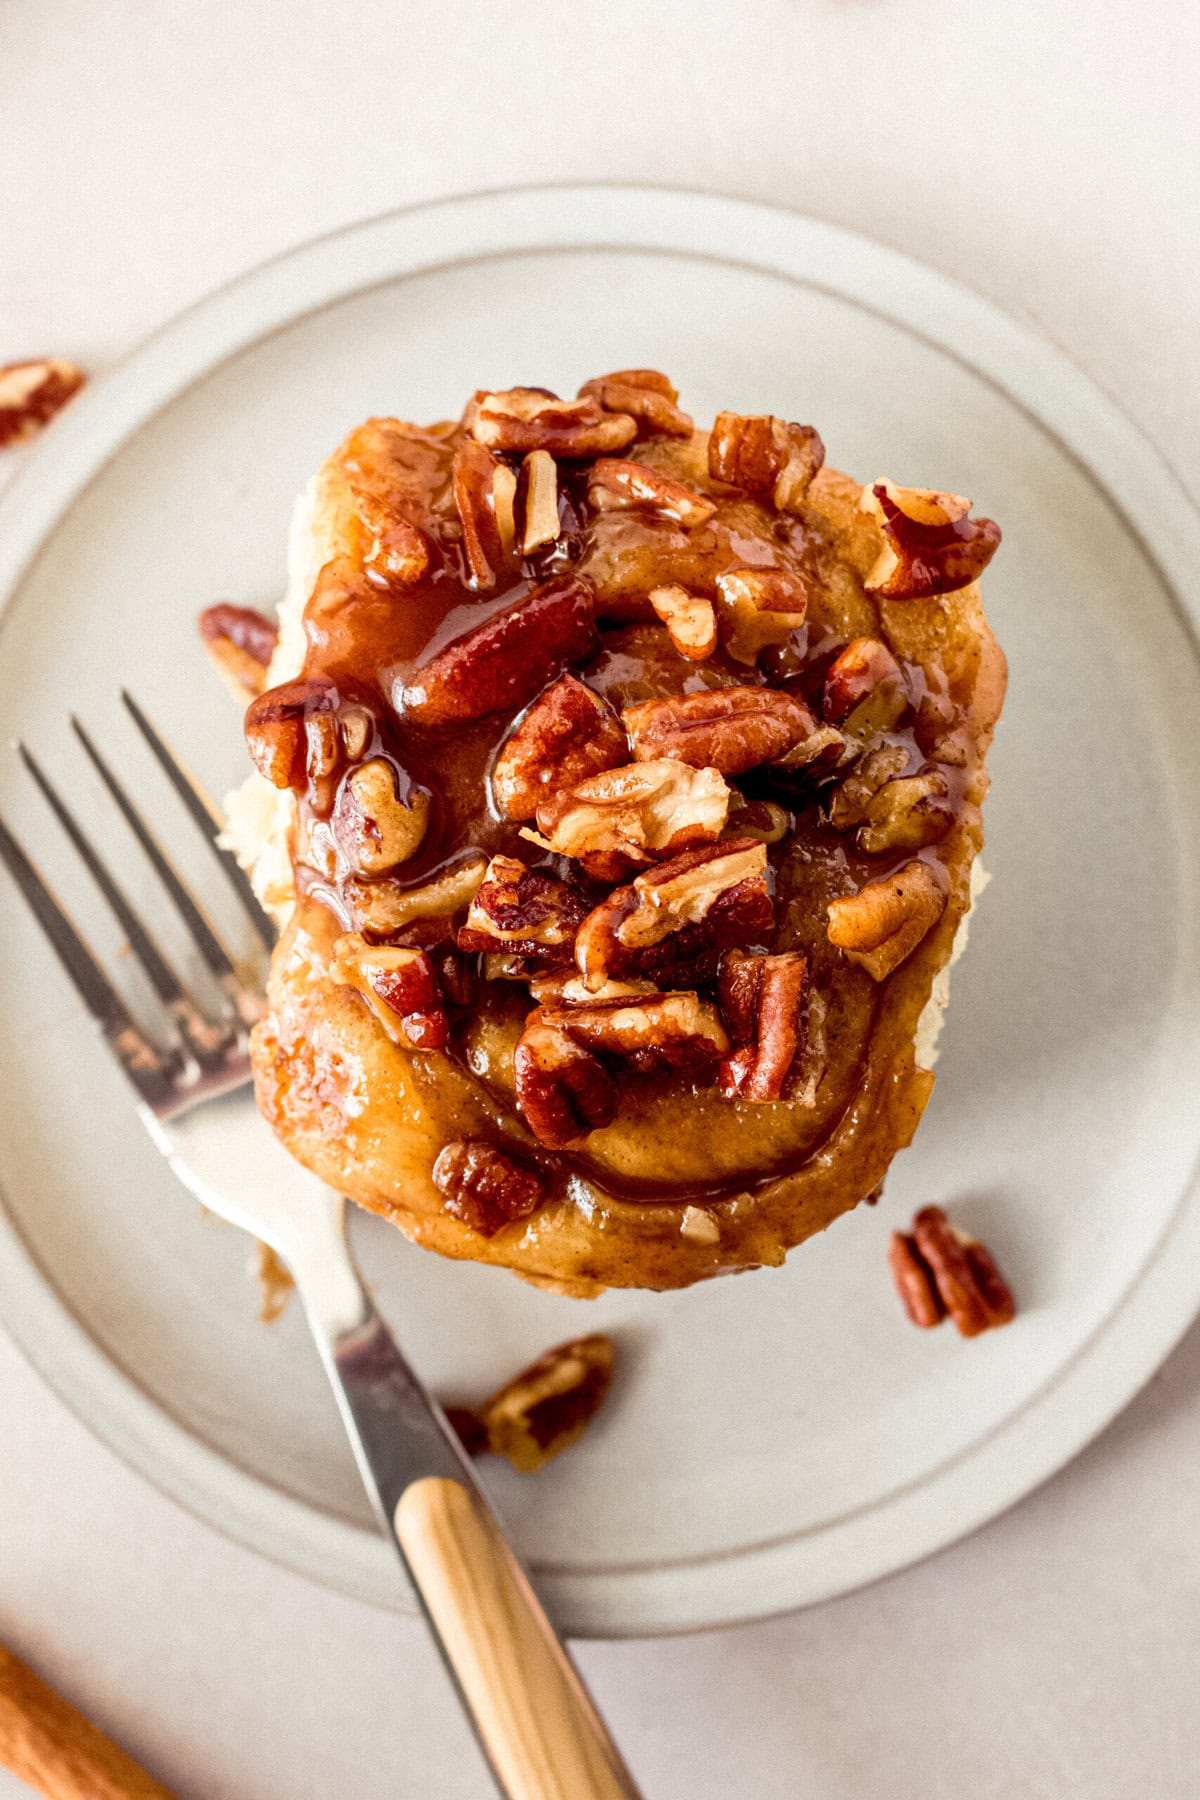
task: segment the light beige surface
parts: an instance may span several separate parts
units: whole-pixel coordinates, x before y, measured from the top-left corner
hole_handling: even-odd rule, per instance
[[[613,176],[705,184],[800,205],[911,250],[1037,322],[1136,414],[1195,488],[1200,485],[1199,138],[1193,91],[1200,27],[1185,0],[1159,0],[1152,32],[1134,0],[1069,0],[1018,14],[992,0],[952,13],[928,0],[743,0],[731,59],[728,6],[710,0],[572,10],[533,0],[508,31],[473,0],[430,7],[351,0],[335,9],[271,0],[237,14],[211,0],[11,3],[0,10],[0,359],[55,349],[102,367],[168,314],[253,260],[362,213],[437,193],[519,179]],[[1191,1799],[1200,1769],[1193,1672],[1200,1652],[1200,1576],[1192,1529],[1200,1499],[1200,1340],[1194,1332],[1150,1388],[1095,1447],[1017,1511],[926,1565],[837,1603],[753,1629],[657,1644],[583,1646],[579,1662],[654,1800],[950,1799],[969,1770],[981,1793],[1065,1800]],[[0,1341],[0,1633],[189,1800],[475,1799],[488,1789],[421,1627],[322,1592],[230,1546],[155,1494],[91,1440]],[[631,91],[632,44],[653,73]],[[24,1792],[0,1775],[0,1800]]]

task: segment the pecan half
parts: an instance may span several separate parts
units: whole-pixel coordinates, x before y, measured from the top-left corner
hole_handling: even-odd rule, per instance
[[[721,1066],[721,1086],[726,1095],[757,1103],[774,1102],[786,1096],[790,1077],[804,1046],[807,987],[807,960],[800,952],[754,955],[730,949],[722,960],[720,975],[721,1009],[738,1049]]]
[[[763,649],[785,643],[805,621],[808,601],[807,589],[800,577],[782,569],[748,567],[728,571],[716,577],[718,627],[728,655],[745,664],[754,664]]]
[[[610,1122],[616,1113],[619,1094],[613,1078],[597,1058],[562,1031],[543,1024],[535,1012],[514,1049],[514,1065],[516,1100],[533,1134],[548,1148],[562,1148]]]
[[[332,825],[337,845],[355,873],[369,877],[385,874],[411,858],[424,839],[430,812],[430,794],[417,786],[387,758],[377,757],[351,768],[341,785],[334,807]]]
[[[611,1384],[615,1353],[610,1339],[595,1333],[557,1346],[502,1387],[480,1408],[454,1409],[456,1426],[470,1450],[486,1450],[505,1457],[520,1473],[534,1473],[580,1438],[605,1399]],[[463,1432],[456,1417],[465,1413]]]
[[[322,762],[328,753],[331,726],[335,724],[339,698],[335,684],[326,676],[296,679],[267,690],[252,701],[245,715],[244,732],[251,759],[260,774],[278,788],[304,789],[311,754]]]
[[[492,770],[491,785],[497,807],[504,817],[515,820],[534,819],[541,804],[550,796],[567,791],[590,776],[626,763],[630,752],[626,735],[606,701],[573,675],[566,673],[537,699],[501,747]]]
[[[575,960],[586,987],[594,993],[606,980],[637,970],[642,958],[665,940],[695,927],[707,945],[728,944],[743,930],[771,927],[773,913],[766,877],[766,846],[751,839],[743,839],[686,851],[614,891],[586,917],[576,936]],[[737,896],[737,903],[718,915],[717,908]],[[687,948],[700,947],[693,935]],[[722,936],[722,928],[735,934]]]
[[[501,855],[491,858],[484,880],[470,906],[465,926],[457,934],[458,949],[471,953],[498,952],[550,962],[570,962],[576,931],[588,911],[586,899],[567,883],[530,870],[521,860]]]
[[[582,459],[607,455],[628,447],[637,435],[637,421],[625,414],[605,411],[592,394],[573,400],[563,400],[544,389],[518,388],[506,391],[477,393],[468,407],[463,421],[473,440],[496,452],[525,454],[541,448],[557,459]]]
[[[429,955],[422,951],[408,948],[369,945],[359,933],[344,934],[335,941],[329,970],[334,981],[352,987],[363,996],[392,1036],[414,1050],[442,1049],[448,1041],[449,1027],[437,974]]]
[[[524,490],[524,518],[521,547],[523,555],[529,556],[546,544],[557,540],[560,531],[557,468],[553,458],[544,450],[535,450],[526,457],[523,464]]]
[[[725,776],[735,776],[762,764],[778,760],[817,729],[817,720],[802,702],[784,691],[748,686],[714,689],[646,702],[626,709],[622,716],[638,761],[668,757],[696,768],[713,767]]]
[[[672,643],[678,652],[689,660],[702,661],[711,656],[717,647],[718,638],[715,612],[711,601],[701,596],[693,594],[679,584],[652,588],[649,595],[650,604],[658,618],[665,624]]]
[[[890,650],[880,640],[868,637],[853,640],[839,655],[829,669],[824,686],[822,713],[827,722],[864,735],[891,730],[911,705],[911,695],[906,676]]]
[[[717,480],[754,492],[771,491],[776,508],[784,512],[798,511],[813,478],[824,462],[824,444],[813,427],[791,423],[769,415],[740,415],[729,411],[718,414],[708,441],[709,474]]]
[[[729,1038],[715,1008],[692,991],[676,992],[602,1000],[596,995],[587,1002],[542,1008],[541,1019],[547,1026],[561,1030],[588,1049],[620,1057],[642,1073],[661,1067],[692,1068],[715,1060],[729,1050]]]
[[[615,510],[646,506],[688,529],[695,528],[710,519],[716,511],[716,503],[656,469],[636,461],[605,458],[594,463],[588,474],[588,499],[598,511]]]
[[[889,599],[923,598],[955,592],[978,578],[991,560],[1002,538],[997,522],[986,518],[971,520],[969,499],[932,490],[902,488],[885,478],[864,491],[859,505],[877,518],[884,540],[878,558],[863,582],[867,590]]]
[[[524,706],[563,666],[587,657],[594,645],[593,593],[590,584],[576,574],[553,577],[445,647],[417,670],[392,698],[395,707],[423,723],[461,722]]]
[[[64,358],[43,358],[0,366],[0,448],[36,435],[84,384],[85,376],[78,366]]]
[[[343,894],[356,926],[382,937],[405,933],[425,936],[427,943],[453,940],[453,916],[465,912],[482,882],[486,869],[486,860],[480,852],[473,852],[428,882],[408,887],[392,877],[368,882],[351,876],[343,884]]]
[[[486,1237],[492,1236],[503,1227],[532,1213],[542,1197],[543,1182],[541,1174],[490,1143],[479,1140],[456,1140],[443,1147],[433,1165],[432,1180],[443,1197],[443,1210]]]
[[[415,584],[428,572],[431,559],[429,543],[423,532],[398,512],[396,498],[385,488],[381,490],[354,479],[352,474],[351,482],[358,514],[367,538],[362,557],[364,570],[376,586],[403,588]]]
[[[600,878],[623,858],[625,868],[638,866],[691,844],[715,840],[725,825],[730,792],[722,776],[712,767],[696,770],[677,760],[662,758],[624,765],[590,776],[564,795],[540,806],[537,823],[554,852],[582,860],[587,871]]]
[[[1017,1309],[1011,1291],[985,1245],[956,1231],[941,1208],[928,1206],[915,1215],[911,1234],[892,1233],[889,1258],[894,1280],[907,1314],[915,1324],[928,1329],[949,1313],[961,1335],[969,1338],[1011,1322]]]
[[[948,899],[929,865],[914,859],[893,875],[864,886],[856,894],[836,899],[828,904],[828,939],[877,981],[885,979],[907,958],[943,913]]]
[[[275,623],[256,610],[227,603],[219,603],[202,610],[198,622],[201,637],[214,664],[230,684],[236,696],[244,701],[246,696],[256,697],[264,691],[267,671],[278,640],[278,632]]]
[[[459,444],[453,459],[453,495],[462,530],[462,543],[471,585],[481,590],[495,587],[502,574],[512,569],[515,538],[513,507],[516,479],[506,464],[481,445],[469,439]]]
[[[585,382],[579,390],[580,397],[591,394],[605,411],[625,414],[637,420],[639,433],[689,438],[693,431],[693,420],[677,406],[678,393],[666,376],[649,368],[617,371]]]

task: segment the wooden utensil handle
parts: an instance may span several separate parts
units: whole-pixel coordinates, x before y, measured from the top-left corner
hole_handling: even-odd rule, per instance
[[[170,1793],[142,1769],[94,1725],[4,1647],[0,1645],[0,1763],[48,1800],[173,1800]]]
[[[521,1568],[471,1490],[454,1479],[430,1476],[409,1485],[394,1509],[394,1530],[501,1787],[510,1800],[637,1800],[637,1791],[570,1661],[553,1632]]]

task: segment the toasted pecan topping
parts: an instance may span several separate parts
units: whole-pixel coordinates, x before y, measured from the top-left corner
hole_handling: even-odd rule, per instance
[[[326,676],[311,676],[284,683],[263,692],[248,707],[243,728],[250,755],[260,775],[279,789],[303,789],[307,778],[310,755],[324,756],[329,742],[329,723],[336,714],[339,694],[334,683]]]
[[[543,1024],[562,1031],[585,1048],[623,1058],[641,1073],[658,1067],[689,1068],[716,1060],[729,1049],[729,1038],[715,1008],[691,990],[604,999],[592,995],[588,1001],[542,1008],[541,1017]]]
[[[785,643],[805,621],[808,601],[807,587],[799,577],[782,569],[754,567],[727,571],[716,577],[718,626],[725,649],[734,660],[753,665],[763,649]]]
[[[712,767],[728,778],[760,765],[778,760],[817,729],[817,721],[803,702],[785,692],[760,686],[719,688],[643,703],[625,710],[623,718],[637,760],[668,757],[697,768]]]
[[[502,746],[492,770],[491,783],[496,804],[506,819],[532,820],[545,799],[567,791],[596,773],[625,764],[630,753],[626,735],[607,702],[573,675],[565,674],[539,696]]]
[[[716,503],[660,471],[640,462],[606,458],[594,463],[588,474],[588,497],[593,506],[602,511],[646,506],[688,529],[704,524],[716,512]]]
[[[893,875],[865,885],[856,893],[828,903],[828,939],[877,981],[882,981],[901,964],[946,910],[947,896],[929,864],[914,859]]]
[[[514,1071],[517,1102],[533,1134],[549,1148],[562,1148],[612,1121],[619,1098],[616,1083],[600,1061],[563,1031],[545,1024],[535,1012],[514,1050]]]
[[[531,870],[517,858],[496,855],[489,863],[484,881],[471,902],[465,926],[457,934],[458,949],[469,952],[502,952],[545,961],[570,961],[576,932],[588,910],[586,899],[569,884]]]
[[[333,811],[333,829],[337,844],[351,867],[359,874],[370,877],[385,874],[414,856],[424,837],[430,813],[430,793],[414,785],[387,758],[377,757],[350,769],[340,788]]]
[[[448,1022],[435,967],[426,952],[408,948],[369,945],[360,934],[344,934],[335,941],[330,968],[333,981],[354,987],[365,999],[392,1036],[408,1048],[425,1050],[442,1049],[448,1041]]]
[[[949,1314],[962,1336],[972,1337],[1010,1322],[1017,1312],[1013,1296],[985,1244],[957,1232],[941,1208],[928,1206],[915,1215],[911,1234],[892,1233],[889,1261],[900,1298],[912,1322],[927,1329]]]
[[[725,411],[717,416],[709,440],[709,469],[711,478],[755,492],[771,492],[776,509],[789,512],[798,510],[824,458],[824,445],[813,427],[789,423],[771,415],[741,415]]]
[[[580,396],[592,395],[605,411],[623,413],[635,419],[640,433],[688,438],[693,434],[693,420],[677,406],[678,393],[667,377],[654,370],[634,369],[620,371],[585,382],[579,391]]]
[[[343,893],[357,929],[388,937],[433,926],[425,941],[443,941],[454,936],[452,922],[455,916],[465,913],[484,878],[487,862],[480,852],[471,852],[430,880],[413,887],[393,878],[366,880],[351,877],[343,884]]]
[[[500,1229],[533,1213],[541,1198],[544,1184],[539,1173],[488,1142],[456,1140],[444,1146],[433,1165],[432,1178],[443,1198],[443,1209],[483,1236],[492,1236]]]
[[[524,555],[528,556],[559,537],[560,523],[559,519],[557,467],[552,456],[545,450],[535,450],[525,458],[523,466],[525,483],[524,498],[524,522],[521,547]]]
[[[515,532],[513,522],[513,494],[516,484],[512,471],[496,456],[481,445],[469,439],[462,442],[455,453],[453,468],[453,495],[462,530],[463,551],[472,585],[485,590],[494,588],[502,575],[511,574]]]
[[[665,624],[672,643],[682,656],[694,661],[704,661],[714,653],[718,640],[716,617],[712,602],[702,596],[692,594],[680,584],[654,587],[649,594],[650,603],[658,618]]]
[[[398,708],[423,723],[461,722],[520,707],[567,664],[584,659],[595,643],[591,584],[574,574],[553,577],[441,650],[413,674],[398,696]]]
[[[84,384],[85,376],[78,366],[64,358],[42,358],[0,366],[0,448],[36,435]]]
[[[575,958],[586,987],[594,991],[609,979],[636,970],[643,957],[670,936],[692,932],[689,949],[700,939],[714,947],[734,941],[743,930],[769,929],[774,917],[766,877],[766,846],[749,838],[686,851],[636,878],[631,885],[616,888],[583,922],[576,937]],[[737,897],[737,904],[718,913],[721,903]]]
[[[869,816],[872,803],[885,785],[902,774],[908,767],[909,753],[902,744],[886,742],[864,755],[834,789],[829,801],[829,817],[833,829],[840,832],[849,831],[864,823]]]
[[[558,459],[579,460],[609,455],[628,447],[638,433],[636,421],[627,415],[605,411],[591,393],[575,400],[563,400],[545,390],[521,388],[498,392],[479,392],[469,406],[463,421],[474,441],[497,452],[526,454],[541,449]]]
[[[884,478],[863,491],[861,506],[877,518],[884,541],[876,562],[864,581],[867,590],[888,599],[917,599],[950,593],[968,585],[982,574],[1001,542],[1000,528],[991,518],[970,519],[971,502],[963,497],[925,489],[903,488]]]
[[[609,769],[583,780],[564,796],[539,808],[538,824],[554,852],[583,860],[590,873],[599,857],[625,859],[627,866],[638,866],[688,845],[717,839],[726,821],[730,789],[715,768],[693,769],[674,759],[660,758]]]
[[[720,981],[721,1008],[737,1050],[721,1067],[722,1091],[752,1102],[774,1102],[787,1095],[789,1078],[804,1046],[807,987],[807,960],[798,951],[757,956],[736,949],[726,952],[721,964]]]
[[[199,629],[213,663],[229,682],[238,698],[255,697],[264,692],[267,671],[278,640],[278,629],[272,621],[256,610],[227,603],[218,603],[203,610],[199,616]]]
[[[947,778],[939,769],[924,769],[915,775],[888,781],[869,804],[866,820],[857,833],[858,847],[869,855],[883,855],[915,850],[941,840],[950,830],[954,820]]]
[[[849,643],[830,667],[825,681],[822,710],[825,721],[848,731],[875,732],[891,730],[909,707],[911,698],[906,678],[890,649],[876,638],[858,638]]]

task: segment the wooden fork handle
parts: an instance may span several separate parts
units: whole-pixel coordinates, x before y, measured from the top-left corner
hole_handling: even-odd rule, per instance
[[[468,1487],[451,1478],[429,1476],[409,1485],[395,1508],[394,1531],[503,1792],[514,1800],[636,1800],[637,1792],[559,1640],[552,1631],[524,1573],[488,1513]]]
[[[0,1763],[47,1800],[172,1800],[172,1795],[94,1725],[9,1651],[0,1644]]]

